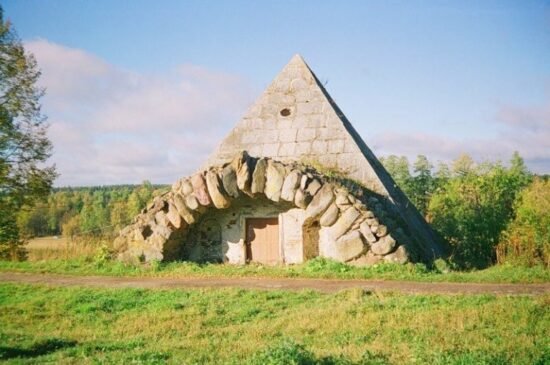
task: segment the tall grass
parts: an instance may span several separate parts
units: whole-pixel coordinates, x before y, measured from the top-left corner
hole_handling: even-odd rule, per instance
[[[107,245],[107,241],[100,238],[71,238],[73,239],[63,238],[46,237],[32,240],[26,245],[27,253],[27,259],[32,262],[54,260],[67,260],[88,258],[96,255],[99,247],[103,245]]]

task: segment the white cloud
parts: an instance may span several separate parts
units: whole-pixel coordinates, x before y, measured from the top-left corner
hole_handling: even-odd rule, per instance
[[[35,55],[43,74],[39,82],[48,89],[42,105],[49,118],[50,127],[49,134],[55,149],[52,161],[56,163],[61,176],[56,182],[57,186],[129,183],[138,183],[145,179],[158,183],[169,183],[196,170],[244,112],[255,96],[250,85],[237,76],[214,71],[197,65],[184,64],[163,73],[145,74],[119,68],[85,51],[67,47],[44,40],[26,42],[25,47]],[[496,138],[483,138],[461,139],[450,136],[442,131],[438,134],[387,132],[366,140],[378,155],[403,154],[413,159],[420,153],[434,160],[450,161],[462,153],[469,153],[477,159],[508,160],[514,150],[519,151],[531,169],[540,173],[550,173],[550,99],[544,105],[532,107],[502,106],[495,112],[499,133]]]
[[[379,135],[371,142],[373,148],[378,155],[387,155],[391,154],[404,155],[412,159],[421,154],[425,155],[433,161],[449,161],[464,153],[469,154],[478,160],[497,160],[508,161],[514,151],[518,151],[532,171],[539,173],[550,173],[550,98],[542,106],[520,107],[509,105],[501,105],[495,113],[495,121],[498,126],[499,132],[497,138],[482,138],[460,139],[438,134],[428,134],[424,133],[408,134],[396,132],[390,132]]]
[[[55,150],[52,159],[57,165],[61,175],[56,185],[76,185],[136,183],[146,179],[159,183],[169,183],[196,170],[224,135],[235,123],[253,99],[250,85],[244,80],[236,76],[210,70],[200,66],[185,64],[166,72],[158,74],[144,74],[121,69],[85,51],[67,47],[44,40],[26,42],[25,47],[34,54],[42,71],[41,84],[48,89],[43,100],[43,110],[48,115],[50,126],[49,135]]]

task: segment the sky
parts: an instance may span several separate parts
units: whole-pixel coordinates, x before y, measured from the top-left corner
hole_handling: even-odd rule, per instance
[[[550,174],[550,1],[282,1],[242,1],[42,0],[0,0],[6,18],[10,20],[28,51],[35,55],[43,76],[39,83],[47,89],[41,104],[50,124],[48,135],[54,145],[53,161],[60,174],[55,186],[139,183],[146,179],[155,183],[170,183],[197,170],[220,141],[296,52],[302,55],[376,156],[405,155],[412,162],[421,153],[434,163],[451,161],[466,152],[479,161],[507,161],[515,150],[522,155],[531,171]]]

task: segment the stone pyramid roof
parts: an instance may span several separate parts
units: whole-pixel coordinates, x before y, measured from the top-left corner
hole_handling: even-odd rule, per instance
[[[444,249],[431,229],[416,209],[399,188],[385,169],[347,119],[301,56],[295,55],[247,112],[209,158],[206,165],[218,165],[230,161],[237,152],[245,150],[254,157],[268,157],[282,161],[296,161],[322,166],[340,171],[350,178],[359,181],[368,189],[386,198],[391,208],[400,214],[417,241],[421,241],[426,254],[432,254],[437,257],[443,254]]]

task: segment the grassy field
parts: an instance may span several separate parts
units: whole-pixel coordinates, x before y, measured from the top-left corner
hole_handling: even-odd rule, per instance
[[[7,284],[0,284],[0,363],[67,363],[202,364],[206,363],[237,364],[478,364],[550,364],[550,296],[537,297],[474,295],[467,296],[423,295],[406,295],[352,290],[330,295],[309,291],[298,292],[241,290],[236,289],[168,290],[102,289],[69,288]],[[442,262],[430,269],[423,265],[380,265],[368,268],[357,268],[324,259],[315,259],[301,265],[268,267],[252,265],[241,266],[182,262],[126,265],[110,258],[105,246],[50,238],[30,242],[28,262],[0,262],[0,271],[39,272],[81,275],[186,277],[294,277],[466,282],[550,282],[550,271],[542,267],[528,268],[508,266],[495,266],[485,270],[469,272],[453,272]]]
[[[189,262],[156,263],[148,265],[128,265],[100,256],[88,256],[64,259],[60,258],[46,260],[17,262],[0,261],[0,271],[67,274],[78,275],[146,276],[163,277],[294,277],[321,278],[402,280],[432,282],[474,282],[497,283],[537,283],[550,281],[550,270],[543,267],[528,268],[505,265],[499,265],[483,270],[465,272],[440,270],[436,268],[429,269],[424,265],[420,264],[398,265],[384,264],[366,268],[358,268],[319,258],[300,265],[267,267],[256,265],[248,265],[240,266],[224,264],[198,264]]]
[[[298,265],[268,267],[259,265],[200,264],[189,262],[177,262],[130,265],[119,262],[111,258],[107,249],[109,242],[98,240],[94,242],[86,241],[74,242],[61,238],[46,237],[33,240],[28,243],[29,260],[21,262],[0,261],[0,271],[4,271],[82,275],[137,276],[172,277],[293,277],[316,278],[357,279],[404,280],[430,282],[472,282],[495,283],[533,283],[550,282],[550,269],[540,266],[531,268],[507,265],[496,265],[487,269],[472,271],[454,271],[442,260],[438,261],[435,266],[429,268],[422,264],[411,264],[403,265],[381,264],[365,268],[359,268],[320,258]]]
[[[0,359],[9,363],[170,363],[201,364],[205,363],[256,364],[395,364],[421,363],[442,364],[544,364],[550,362],[550,297],[524,297],[409,295],[372,293],[353,290],[331,295],[312,292],[297,292],[238,290],[159,290],[58,288],[39,286],[0,284]]]

